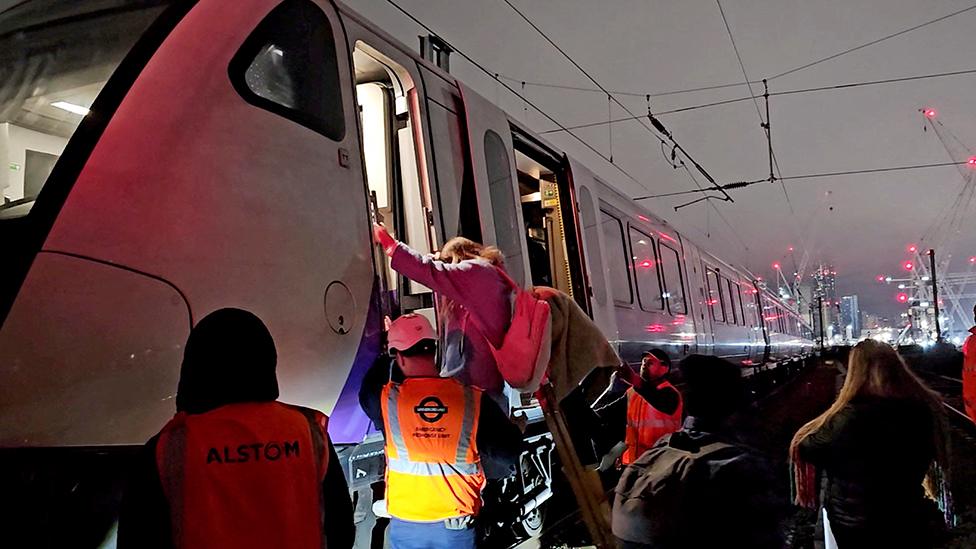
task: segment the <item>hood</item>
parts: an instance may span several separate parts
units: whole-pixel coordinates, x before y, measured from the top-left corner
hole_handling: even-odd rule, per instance
[[[210,313],[192,329],[185,348],[176,400],[177,411],[194,414],[206,412],[227,404],[243,402],[263,402],[276,400],[279,394],[276,376],[276,350],[272,336],[262,321],[252,313],[241,309],[225,308]]]

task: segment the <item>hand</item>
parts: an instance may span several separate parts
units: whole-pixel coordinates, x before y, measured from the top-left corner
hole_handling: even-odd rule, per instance
[[[392,257],[393,250],[397,247],[397,242],[389,233],[385,226],[381,224],[373,223],[373,239],[374,243],[379,244],[383,247],[386,254]]]
[[[639,384],[639,376],[627,363],[621,363],[614,369],[614,373],[623,381],[631,386]]]

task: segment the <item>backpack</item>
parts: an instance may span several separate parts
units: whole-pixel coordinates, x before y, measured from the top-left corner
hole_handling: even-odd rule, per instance
[[[664,547],[687,547],[688,535],[695,527],[701,528],[702,495],[720,463],[737,458],[745,453],[742,448],[710,438],[697,443],[688,440],[683,431],[665,437],[626,468],[615,489],[615,499],[612,510],[612,529],[615,536],[622,540]]]
[[[496,269],[514,294],[512,319],[501,344],[497,349],[489,340],[488,344],[502,378],[515,389],[526,392],[537,391],[547,370],[551,352],[551,336],[550,307],[548,302],[538,298],[531,292],[520,287],[501,267]]]

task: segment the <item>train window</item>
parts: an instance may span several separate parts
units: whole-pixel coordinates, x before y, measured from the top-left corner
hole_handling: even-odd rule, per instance
[[[496,235],[496,245],[505,255],[506,259],[520,256],[523,230],[518,218],[511,174],[511,161],[504,142],[500,135],[489,129],[485,134],[484,143],[490,199]],[[517,283],[523,284],[524,273],[521,268],[509,269],[510,274]],[[512,265],[519,264],[515,261],[510,261]]]
[[[606,273],[614,300],[617,304],[630,305],[634,302],[631,289],[627,257],[624,243],[622,226],[619,219],[601,209],[601,225],[608,255],[606,266]]]
[[[741,286],[737,283],[733,283],[735,294],[734,298],[737,303],[738,310],[740,314],[740,323],[744,326],[750,325],[749,319],[747,321],[746,312],[743,303]]]
[[[167,8],[167,1],[119,3],[109,9],[102,3],[80,3],[57,0],[9,3],[0,16],[0,67],[4,68],[0,82],[0,209],[0,220],[22,217],[28,215],[72,136],[89,117],[90,110],[111,76],[146,30]],[[97,119],[107,119],[110,112],[98,112]]]
[[[726,322],[725,312],[723,307],[721,287],[718,273],[711,269],[706,269],[707,289],[708,295],[707,304],[708,304],[712,320],[718,322]]]
[[[336,141],[343,139],[345,127],[335,44],[332,29],[324,12],[310,0],[285,0],[269,13],[246,40],[230,63],[229,74],[236,90],[249,103],[294,121]]]
[[[676,250],[663,242],[659,242],[661,275],[664,290],[663,295],[667,301],[669,310],[674,315],[682,315],[687,314],[687,310],[680,256]]]
[[[734,294],[732,291],[732,282],[723,276],[722,279],[725,284],[723,287],[723,302],[727,317],[727,322],[730,324],[738,324],[741,313],[736,312]]]
[[[650,312],[662,310],[664,305],[658,273],[658,262],[653,239],[635,228],[631,227],[629,233],[632,254],[632,262],[639,302],[641,309]]]

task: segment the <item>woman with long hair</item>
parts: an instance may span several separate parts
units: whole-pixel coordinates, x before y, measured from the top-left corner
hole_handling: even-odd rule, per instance
[[[845,382],[835,402],[822,414],[799,429],[789,446],[796,482],[796,504],[819,509],[817,473],[823,473],[826,478],[823,506],[839,549],[870,547],[891,547],[922,548],[931,546],[934,528],[940,518],[932,502],[925,499],[926,494],[938,503],[947,522],[952,513],[945,473],[948,469],[947,425],[940,398],[909,369],[902,358],[891,346],[870,339],[857,344],[851,352]]]
[[[503,255],[497,248],[480,244],[463,237],[451,238],[436,255],[425,255],[394,239],[382,225],[374,225],[374,240],[383,246],[385,252],[391,259],[391,267],[404,276],[433,290],[438,297],[441,376],[456,377],[463,383],[482,389],[507,410],[508,406],[503,393],[504,383],[488,345],[500,346],[511,321],[512,309],[512,290],[503,273]]]

